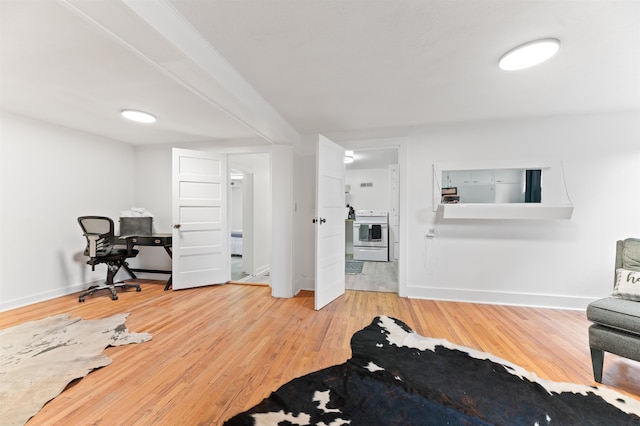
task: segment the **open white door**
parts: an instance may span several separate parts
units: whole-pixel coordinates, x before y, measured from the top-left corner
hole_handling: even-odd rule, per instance
[[[172,152],[172,207],[173,227],[172,285],[174,290],[224,283],[230,280],[229,240],[230,236],[227,218],[227,199],[228,179],[226,154],[218,154],[174,148]]]
[[[315,265],[315,309],[318,310],[345,293],[345,198],[344,191],[345,185],[344,148],[319,134],[316,153],[317,180],[316,187],[316,215],[313,220],[315,225],[316,254]]]

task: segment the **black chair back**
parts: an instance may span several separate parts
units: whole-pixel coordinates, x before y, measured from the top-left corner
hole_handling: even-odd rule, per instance
[[[109,254],[115,242],[114,222],[111,218],[100,216],[84,216],[77,218],[87,240],[87,245],[84,254],[92,259],[92,260]]]

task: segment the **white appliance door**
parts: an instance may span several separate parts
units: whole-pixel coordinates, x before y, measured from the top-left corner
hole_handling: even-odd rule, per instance
[[[345,149],[319,134],[316,153],[316,214],[314,219],[316,248],[315,271],[315,309],[319,310],[337,298],[345,293],[345,237],[344,214],[345,205],[344,188],[345,176],[344,159]]]
[[[174,226],[173,232],[172,285],[174,290],[224,283],[230,280],[229,240],[230,236],[227,218],[227,197],[228,179],[226,154],[219,154],[173,148],[172,154],[172,214]]]

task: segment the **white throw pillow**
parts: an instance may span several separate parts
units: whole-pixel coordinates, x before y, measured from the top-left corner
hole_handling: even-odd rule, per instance
[[[612,294],[615,297],[636,301],[640,301],[640,271],[632,271],[621,268],[616,269],[616,280],[614,290]]]

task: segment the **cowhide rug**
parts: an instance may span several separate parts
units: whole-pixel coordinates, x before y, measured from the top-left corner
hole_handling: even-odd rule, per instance
[[[108,318],[95,320],[83,320],[79,318],[70,318],[70,314],[63,314],[27,323],[0,331],[0,422],[3,426],[24,424],[43,407],[45,403],[57,396],[71,381],[85,376],[94,369],[109,365],[113,361],[101,352],[107,347],[146,342],[152,338],[149,333],[129,333],[124,324],[128,314],[118,314]]]
[[[355,334],[351,341],[353,356],[346,363],[315,372],[287,383],[253,408],[228,420],[226,425],[394,425],[627,425],[640,425],[640,402],[608,389],[546,380],[511,363],[488,354],[440,340],[420,336],[399,320],[383,316],[374,318],[372,324]]]

